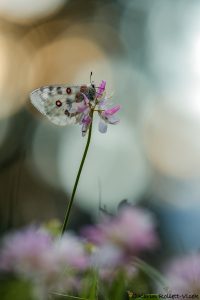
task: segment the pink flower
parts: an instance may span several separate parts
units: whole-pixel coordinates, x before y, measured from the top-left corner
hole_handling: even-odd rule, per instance
[[[7,235],[4,239],[0,253],[0,272],[11,272],[20,277],[21,278],[25,278],[31,281],[34,289],[34,293],[40,295],[39,299],[46,299],[46,297],[51,290],[58,291],[69,291],[73,289],[77,289],[80,285],[80,274],[87,269],[89,262],[84,246],[80,239],[73,235],[68,233],[61,238],[54,239],[45,231],[32,227],[21,231]]]
[[[158,245],[158,239],[155,232],[155,225],[154,220],[151,214],[143,209],[135,208],[125,208],[120,211],[118,216],[114,218],[107,218],[100,224],[95,227],[88,227],[83,231],[86,237],[95,244],[101,246],[107,244],[113,245],[119,248],[125,257],[127,257],[127,254],[134,255],[138,254],[140,251],[153,249],[154,247]]]
[[[88,257],[86,254],[83,244],[80,239],[69,233],[65,233],[61,239],[57,239],[54,243],[52,250],[52,252],[56,259],[58,265],[62,266],[65,265],[71,268],[79,270],[83,270],[87,268],[88,266]]]
[[[91,263],[99,271],[99,275],[102,279],[111,282],[122,270],[125,277],[130,279],[137,275],[137,268],[132,263],[134,256],[139,254],[142,250],[150,250],[158,245],[158,239],[155,230],[155,223],[153,217],[149,212],[142,209],[130,207],[124,207],[119,211],[119,215],[115,217],[107,217],[99,224],[95,226],[87,226],[82,232],[87,239],[96,246],[91,257]]]
[[[99,127],[99,131],[104,134],[107,130],[107,124],[111,124],[114,125],[118,123],[120,119],[116,117],[116,113],[120,110],[120,105],[114,106],[113,108],[109,108],[109,98],[106,97],[105,89],[106,83],[106,81],[102,81],[96,93],[96,98],[92,101],[91,102],[83,92],[83,94],[84,100],[81,102],[77,104],[77,112],[79,115],[77,119],[78,121],[79,119],[79,124],[82,125],[82,136],[86,136],[85,135],[91,124],[92,120],[92,116],[93,112],[97,111],[100,117]]]
[[[136,274],[137,276],[137,268],[131,265],[130,262],[126,262],[124,259],[124,255],[122,250],[116,245],[110,244],[111,243],[106,243],[96,248],[95,248],[91,256],[91,266],[98,270],[99,275],[101,279],[107,282],[111,283],[114,279],[119,273],[121,270],[125,274],[127,278],[133,278]]]
[[[114,245],[110,244],[105,244],[100,247],[96,247],[91,257],[92,265],[94,265],[99,268],[103,269],[107,268],[110,269],[119,265],[119,261],[123,260],[122,259],[122,253],[119,248]]]
[[[199,294],[200,290],[200,254],[198,253],[196,254],[191,254],[182,256],[171,261],[165,272],[166,277],[168,282],[168,288],[171,293],[182,294]]]
[[[49,234],[44,231],[40,231],[33,227],[17,232],[6,236],[3,242],[3,247],[1,251],[0,260],[0,269],[7,271],[12,271],[16,272],[25,273],[33,272],[36,270],[43,270],[45,267],[45,261],[43,255],[48,252],[52,245],[52,240]]]

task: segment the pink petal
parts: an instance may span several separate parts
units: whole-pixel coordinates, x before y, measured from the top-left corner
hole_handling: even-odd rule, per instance
[[[84,96],[84,100],[83,100],[87,106],[88,102],[89,104],[89,99],[87,97],[84,93],[81,94]]]
[[[110,109],[108,109],[103,112],[102,111],[102,115],[107,116],[105,117],[111,116],[116,113],[116,112],[120,110],[120,105],[118,105]]]
[[[84,100],[81,102],[77,104],[77,112],[84,112],[85,114],[86,110],[88,110],[89,106],[89,100],[86,96],[86,95],[82,93],[83,97],[84,95]]]
[[[89,115],[85,115],[87,116],[84,116],[82,120],[82,124],[89,125],[90,124],[92,119],[91,118]]]
[[[106,81],[102,80],[102,81],[98,89],[97,93],[97,97],[103,96],[102,95],[105,89],[106,83]]]
[[[85,111],[88,107],[85,103],[86,102],[82,102],[78,105],[77,106],[77,112],[81,112],[80,113]]]

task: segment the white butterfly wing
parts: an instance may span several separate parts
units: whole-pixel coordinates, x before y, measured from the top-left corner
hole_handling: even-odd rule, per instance
[[[82,93],[83,87],[77,86],[55,85],[49,86],[42,87],[33,91],[30,95],[31,103],[43,114],[53,123],[57,125],[64,126],[69,124],[73,124],[77,123],[79,119],[79,115],[76,111],[77,103],[82,101],[83,97]]]

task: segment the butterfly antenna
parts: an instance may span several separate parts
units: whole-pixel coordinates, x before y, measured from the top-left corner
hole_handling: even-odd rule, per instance
[[[93,73],[92,71],[90,74],[90,83],[93,88],[95,88],[94,81],[92,81],[92,77]]]

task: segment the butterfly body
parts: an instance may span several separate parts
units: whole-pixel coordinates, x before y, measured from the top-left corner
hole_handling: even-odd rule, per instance
[[[64,126],[70,124],[77,124],[80,120],[80,113],[77,112],[77,108],[80,103],[84,101],[84,94],[90,102],[94,101],[96,97],[96,90],[94,85],[69,86],[65,85],[48,85],[50,86],[45,86],[37,89],[33,91],[30,95],[31,103],[43,114],[53,123],[57,125]]]

